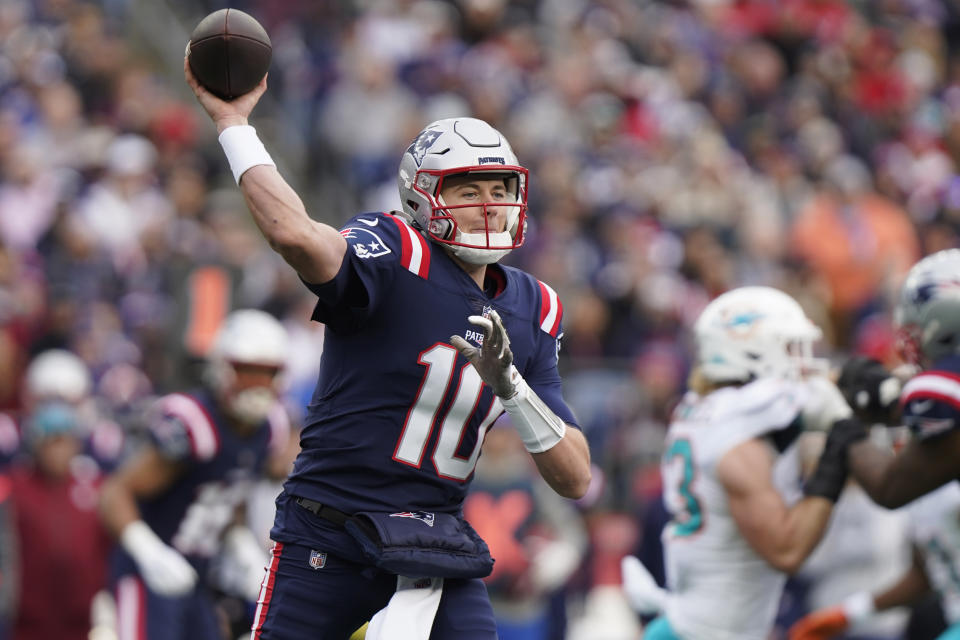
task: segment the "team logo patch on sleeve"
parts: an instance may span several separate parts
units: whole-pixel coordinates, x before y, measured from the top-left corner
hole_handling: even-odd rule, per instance
[[[434,527],[435,513],[418,511],[408,511],[406,512],[400,512],[389,514],[389,517],[395,517],[410,518],[422,521],[429,527]]]
[[[377,234],[369,229],[357,227],[349,227],[340,231],[341,235],[345,238],[353,249],[357,256],[364,259],[380,257],[391,253],[390,249]]]

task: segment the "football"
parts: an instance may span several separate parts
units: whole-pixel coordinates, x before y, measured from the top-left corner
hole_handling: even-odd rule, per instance
[[[272,46],[267,32],[257,20],[243,11],[228,8],[216,11],[203,18],[192,33],[187,50],[190,69],[200,84],[216,96],[228,100],[244,94],[256,87],[268,70],[272,54]]]

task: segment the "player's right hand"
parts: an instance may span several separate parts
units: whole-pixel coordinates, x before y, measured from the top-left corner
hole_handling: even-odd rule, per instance
[[[186,595],[193,589],[197,579],[197,573],[187,560],[177,551],[163,542],[143,521],[138,520],[131,523],[124,528],[120,538],[121,545],[133,558],[148,589],[161,596],[173,597]]]
[[[186,82],[193,91],[197,99],[217,127],[218,134],[228,127],[238,125],[246,125],[250,114],[267,88],[267,76],[265,76],[253,90],[228,102],[219,98],[203,87],[197,80],[189,66],[188,58],[184,57],[184,73]]]
[[[895,373],[887,370],[879,361],[863,356],[856,356],[845,363],[838,380],[838,385],[858,417],[873,422],[892,423],[902,387],[902,381]]]
[[[835,606],[810,613],[799,620],[789,629],[789,640],[826,640],[834,637],[845,631],[850,624],[842,606]]]

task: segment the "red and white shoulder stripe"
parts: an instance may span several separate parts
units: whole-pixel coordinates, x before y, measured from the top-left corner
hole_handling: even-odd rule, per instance
[[[559,331],[563,310],[562,305],[555,291],[543,282],[538,280],[541,293],[541,299],[539,319],[541,329],[556,338]]]
[[[948,404],[960,410],[960,376],[949,372],[939,371],[929,371],[917,375],[907,382],[902,391],[900,401],[902,406],[916,399],[934,399]]]
[[[180,393],[174,393],[163,397],[158,402],[158,408],[163,414],[176,417],[186,426],[191,444],[193,456],[197,459],[203,461],[212,459],[219,449],[219,439],[217,429],[211,417],[205,408],[195,399],[188,395]]]
[[[424,279],[428,278],[430,265],[430,248],[428,240],[420,233],[400,217],[392,214],[386,214],[397,226],[400,234],[401,244],[401,265],[410,272]]]

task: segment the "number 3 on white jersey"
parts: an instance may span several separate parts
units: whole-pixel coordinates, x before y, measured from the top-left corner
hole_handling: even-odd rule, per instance
[[[475,467],[486,431],[504,409],[496,397],[480,425],[475,445],[469,457],[463,458],[456,454],[465,430],[476,410],[484,384],[472,364],[467,364],[461,368],[454,398],[443,421],[433,456],[434,466],[441,477],[464,481],[469,477]],[[427,367],[416,402],[408,412],[403,431],[392,457],[398,461],[420,469],[425,448],[435,423],[440,406],[447,394],[453,377],[457,353],[455,348],[447,344],[439,343],[420,354],[419,363]]]
[[[700,501],[692,490],[695,471],[692,448],[689,440],[681,437],[672,442],[664,455],[664,466],[665,474],[664,483],[666,504],[673,518],[669,525],[672,535],[679,537],[686,537],[696,533],[703,527],[703,514]]]

